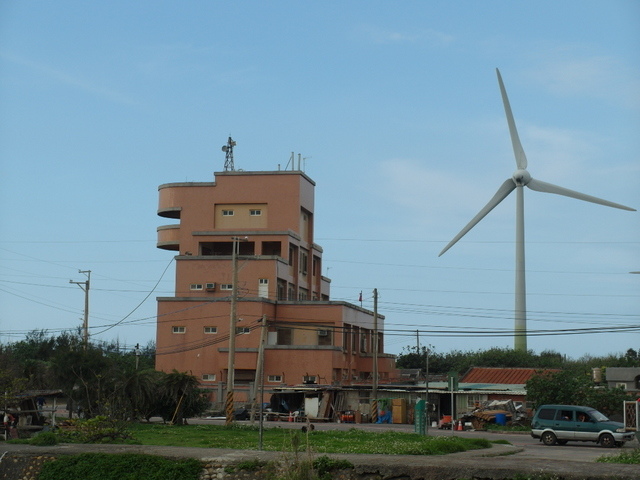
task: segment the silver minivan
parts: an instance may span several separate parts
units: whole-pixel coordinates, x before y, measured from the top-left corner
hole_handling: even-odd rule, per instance
[[[625,428],[623,424],[609,420],[605,415],[590,407],[566,405],[543,405],[538,408],[533,418],[531,434],[533,438],[538,438],[546,445],[564,445],[569,441],[590,441],[598,443],[602,446],[607,447],[621,446],[627,441],[633,440],[634,432]]]

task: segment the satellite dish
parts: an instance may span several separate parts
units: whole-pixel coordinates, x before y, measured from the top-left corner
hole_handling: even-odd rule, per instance
[[[228,148],[227,145],[223,145],[225,146],[222,146],[222,150],[223,152],[227,152]]]

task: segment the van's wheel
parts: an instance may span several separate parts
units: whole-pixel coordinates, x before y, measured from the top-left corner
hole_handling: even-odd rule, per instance
[[[541,439],[544,444],[544,445],[551,446],[556,444],[557,442],[557,438],[555,434],[551,432],[544,432],[541,437]]]
[[[599,442],[601,446],[608,448],[612,448],[616,446],[616,443],[614,437],[610,434],[606,433],[601,435]]]

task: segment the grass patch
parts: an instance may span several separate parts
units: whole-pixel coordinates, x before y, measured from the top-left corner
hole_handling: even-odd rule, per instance
[[[597,462],[606,463],[633,464],[640,464],[640,448],[636,448],[630,451],[625,451],[617,455],[607,456],[603,456],[596,459]]]
[[[485,430],[489,431],[500,432],[525,432],[529,433],[531,430],[531,426],[521,425],[500,425],[493,423],[486,423],[485,426]]]
[[[113,454],[88,453],[72,456],[63,456],[55,460],[44,463],[37,480],[131,480],[144,478],[146,480],[197,480],[202,470],[200,462],[195,459],[168,459],[151,455],[135,454]]]
[[[476,449],[490,448],[491,444],[488,440],[453,437],[434,437],[402,432],[368,432],[354,428],[346,431],[315,431],[303,434],[297,430],[278,428],[268,428],[263,431],[263,449],[269,451],[290,451],[293,444],[296,451],[312,451],[316,453],[391,454],[392,455],[442,455]],[[199,425],[187,425],[177,426],[154,424],[136,424],[130,426],[129,431],[139,443],[148,445],[212,448],[228,448],[244,450],[257,450],[258,442],[258,428],[254,426],[237,425],[227,426]]]

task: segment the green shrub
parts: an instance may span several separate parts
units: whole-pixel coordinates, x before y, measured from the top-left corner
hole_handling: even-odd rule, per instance
[[[29,444],[37,446],[49,446],[58,444],[58,439],[55,433],[48,431],[46,432],[41,432],[29,440]]]
[[[202,470],[202,466],[197,459],[169,459],[157,456],[138,454],[112,454],[88,453],[71,456],[65,456],[43,464],[38,480],[135,480],[139,479],[152,480],[197,480]]]
[[[76,420],[73,424],[71,429],[66,429],[59,432],[59,440],[63,442],[76,443],[122,443],[132,438],[125,422],[104,416],[98,416],[85,420]]]

